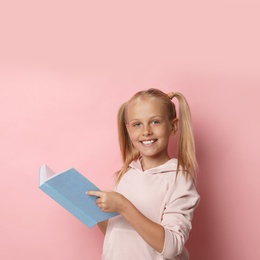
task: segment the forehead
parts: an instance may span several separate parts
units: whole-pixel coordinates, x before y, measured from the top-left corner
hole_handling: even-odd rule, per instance
[[[152,97],[142,97],[133,100],[129,102],[127,106],[126,113],[128,120],[138,119],[147,117],[160,116],[165,116],[167,112],[166,111],[166,106],[162,100],[158,98]]]

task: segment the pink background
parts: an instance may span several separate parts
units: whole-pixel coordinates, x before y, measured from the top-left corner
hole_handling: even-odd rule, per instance
[[[260,199],[259,120],[260,104],[259,1],[248,0],[182,1],[31,1],[11,1],[1,1],[0,8],[0,156],[1,163],[0,202],[0,258],[7,260],[21,259],[92,260],[100,259],[102,247],[102,236],[97,227],[89,229],[53,201],[38,189],[38,169],[44,162],[57,172],[74,167],[86,175],[102,189],[112,189],[113,174],[121,165],[117,140],[116,115],[119,105],[140,89],[156,87],[166,91],[180,91],[186,96],[191,106],[200,167],[198,186],[202,199],[194,219],[194,225],[188,245],[192,260],[231,260],[260,259],[259,208]]]

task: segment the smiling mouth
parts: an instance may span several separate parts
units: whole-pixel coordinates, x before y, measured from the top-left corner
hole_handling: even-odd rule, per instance
[[[152,139],[154,140],[149,140],[141,141],[142,144],[146,145],[150,145],[154,143],[155,141],[156,143],[156,139]]]

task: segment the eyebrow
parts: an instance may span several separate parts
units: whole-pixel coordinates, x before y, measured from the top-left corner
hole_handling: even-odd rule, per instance
[[[149,120],[156,118],[164,118],[164,117],[159,115],[155,115],[151,117],[150,116]],[[129,122],[135,121],[139,121],[142,119],[134,118],[136,119],[129,120]]]

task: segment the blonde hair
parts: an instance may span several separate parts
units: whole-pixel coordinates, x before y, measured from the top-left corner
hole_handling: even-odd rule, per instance
[[[118,135],[123,164],[122,168],[116,174],[116,185],[128,169],[130,163],[134,160],[138,159],[140,155],[138,150],[134,147],[130,139],[126,126],[127,122],[126,113],[127,109],[127,105],[132,101],[138,98],[149,98],[153,97],[159,99],[164,103],[169,115],[169,120],[175,119],[177,115],[175,105],[170,99],[176,98],[179,103],[179,123],[178,146],[178,155],[177,174],[181,168],[187,179],[190,176],[195,179],[195,174],[197,166],[197,163],[195,151],[195,144],[192,130],[190,109],[188,104],[184,96],[180,93],[176,92],[172,92],[167,94],[157,89],[152,88],[147,90],[137,92],[129,101],[121,105],[118,114]]]

